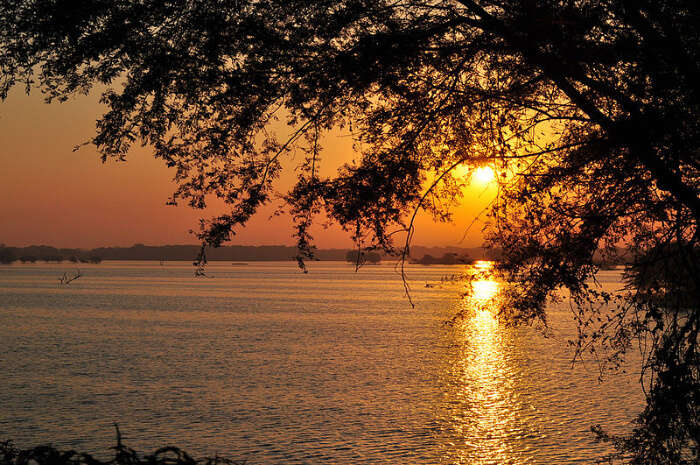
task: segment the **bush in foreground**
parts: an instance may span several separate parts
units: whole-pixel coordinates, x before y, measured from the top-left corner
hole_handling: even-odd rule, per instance
[[[80,453],[74,450],[62,451],[50,445],[39,446],[31,449],[23,450],[16,448],[11,441],[0,442],[0,465],[149,465],[243,465],[245,462],[238,462],[216,456],[197,459],[192,457],[177,447],[164,447],[157,450],[152,454],[141,456],[132,449],[122,444],[121,438],[117,429],[117,445],[111,448],[114,452],[114,457],[104,461],[97,459],[86,453]]]

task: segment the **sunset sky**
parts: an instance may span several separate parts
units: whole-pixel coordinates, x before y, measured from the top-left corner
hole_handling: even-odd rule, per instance
[[[88,145],[75,152],[73,147],[89,139],[95,133],[95,121],[103,111],[98,102],[99,95],[79,96],[66,103],[45,104],[38,91],[27,97],[19,88],[15,88],[0,106],[0,242],[13,246],[41,244],[63,247],[129,246],[135,243],[158,245],[197,243],[196,238],[188,232],[197,226],[197,219],[217,212],[216,205],[206,212],[194,210],[186,206],[166,206],[165,202],[174,189],[172,174],[161,161],[153,158],[149,147],[133,147],[125,163],[101,162],[94,146]],[[473,226],[464,241],[460,242],[465,229],[494,196],[496,188],[476,179],[466,194],[465,202],[456,215],[455,224],[434,224],[428,215],[418,218],[414,245],[478,247],[482,241],[480,223]],[[249,245],[293,244],[291,223],[288,217],[269,218],[274,207],[264,210],[234,237],[232,244]],[[352,142],[348,135],[334,134],[326,138],[324,158],[327,169],[353,157]],[[336,228],[324,229],[317,227],[315,233],[317,246],[324,248],[352,246],[347,234]]]

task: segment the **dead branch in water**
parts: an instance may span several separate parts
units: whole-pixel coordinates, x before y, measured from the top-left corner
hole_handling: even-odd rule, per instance
[[[69,275],[68,272],[64,272],[63,276],[59,278],[59,281],[61,285],[67,285],[76,280],[82,276],[80,269],[77,269],[77,271],[74,275]]]

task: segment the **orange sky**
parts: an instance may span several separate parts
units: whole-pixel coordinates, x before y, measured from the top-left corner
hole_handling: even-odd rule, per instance
[[[67,103],[46,105],[38,92],[26,97],[17,87],[0,106],[0,243],[13,246],[41,244],[63,247],[127,246],[137,243],[158,245],[196,243],[196,239],[188,231],[196,226],[203,213],[185,206],[173,207],[164,204],[173,190],[172,174],[161,161],[153,158],[148,148],[133,147],[125,163],[109,162],[102,164],[93,145],[88,145],[73,153],[73,147],[90,138],[95,132],[95,120],[102,114],[97,95],[77,97]],[[460,243],[465,228],[493,197],[495,192],[492,186],[474,185],[467,194],[464,204],[456,214],[456,224],[434,224],[426,214],[418,219],[414,241],[415,245],[460,246],[470,247],[481,245],[480,225],[473,227],[465,240]],[[269,218],[271,208],[261,213],[234,237],[233,244],[250,245],[293,244],[291,223],[286,217]],[[350,138],[332,134],[324,143],[326,160],[334,161],[353,158]],[[317,246],[323,248],[352,246],[346,234],[336,228],[325,230],[319,227],[315,234]]]

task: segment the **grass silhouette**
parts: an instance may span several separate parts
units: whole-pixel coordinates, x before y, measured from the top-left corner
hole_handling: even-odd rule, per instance
[[[214,457],[194,458],[179,448],[170,446],[157,449],[153,454],[140,456],[137,452],[123,444],[118,426],[115,425],[117,434],[117,444],[111,448],[114,452],[114,457],[104,461],[98,459],[86,453],[80,453],[74,450],[62,451],[50,445],[39,446],[24,450],[16,448],[12,441],[0,441],[0,465],[244,465],[245,462],[232,460],[216,456]]]

